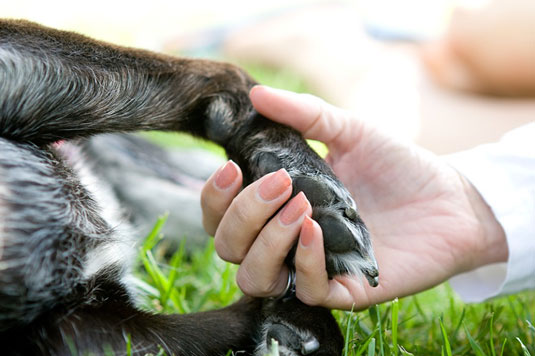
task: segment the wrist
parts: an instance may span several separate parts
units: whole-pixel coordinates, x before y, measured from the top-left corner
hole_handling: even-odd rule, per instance
[[[472,261],[466,270],[471,270],[485,265],[507,261],[509,256],[508,247],[504,229],[497,219],[490,206],[488,205],[479,192],[464,176],[460,175],[462,181],[465,194],[471,207],[477,224],[476,233],[476,242]]]

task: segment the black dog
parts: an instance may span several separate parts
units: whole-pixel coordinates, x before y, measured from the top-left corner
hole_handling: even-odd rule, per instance
[[[230,349],[261,355],[266,352],[269,338],[278,339],[283,355],[339,355],[344,345],[340,332],[328,309],[305,306],[295,298],[282,300],[245,298],[227,308],[193,315],[155,315],[139,310],[133,303],[133,291],[128,282],[128,266],[134,250],[129,230],[113,212],[117,204],[111,187],[101,180],[96,190],[87,151],[98,134],[114,133],[112,141],[135,142],[119,133],[140,130],[184,131],[222,145],[230,157],[241,166],[247,183],[284,166],[293,177],[294,193],[304,191],[313,206],[313,217],[321,226],[325,234],[326,263],[329,275],[362,272],[373,286],[377,284],[377,271],[367,231],[357,214],[354,201],[326,164],[309,148],[298,132],[267,120],[254,111],[248,99],[248,92],[255,83],[246,73],[231,65],[201,60],[179,59],[137,50],[111,46],[72,33],[57,31],[24,21],[0,21],[0,343],[3,354],[25,355],[87,353],[100,354],[111,348],[118,354],[126,353],[126,335],[131,335],[133,354],[157,353],[159,345],[169,354],[190,355],[223,355]]]

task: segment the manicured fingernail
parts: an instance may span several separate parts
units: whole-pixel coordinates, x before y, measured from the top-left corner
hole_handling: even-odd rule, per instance
[[[308,247],[312,244],[313,240],[313,236],[314,222],[310,217],[306,216],[305,216],[301,229],[301,231],[299,241],[300,245],[304,248]]]
[[[285,169],[280,169],[269,176],[261,183],[258,189],[258,192],[261,198],[266,201],[270,201],[275,199],[284,193],[291,185],[291,179],[289,175]]]
[[[309,206],[309,204],[303,192],[301,192],[290,200],[286,206],[283,209],[280,216],[280,221],[285,225],[289,225],[293,223],[299,219],[305,212]]]
[[[236,179],[238,175],[238,169],[236,165],[233,161],[229,160],[220,170],[217,174],[215,178],[215,184],[217,188],[221,189],[225,189],[231,186]]]

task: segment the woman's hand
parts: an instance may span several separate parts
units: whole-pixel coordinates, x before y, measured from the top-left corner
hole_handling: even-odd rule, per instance
[[[245,293],[256,296],[277,296],[284,290],[288,272],[283,260],[292,246],[299,237],[296,255],[296,292],[299,299],[308,304],[343,309],[361,309],[373,304],[419,292],[442,282],[456,274],[487,264],[507,260],[508,253],[503,230],[475,188],[452,168],[430,153],[416,146],[396,141],[363,122],[313,96],[257,86],[249,94],[258,112],[273,120],[293,127],[309,138],[325,142],[329,149],[327,161],[355,198],[360,214],[370,231],[379,268],[379,287],[373,288],[354,276],[339,276],[329,281],[325,270],[322,233],[319,225],[310,219],[311,208],[303,193],[286,202],[291,193],[291,179],[284,170],[269,174],[241,191],[241,173],[238,166],[230,161],[212,176],[203,188],[202,201],[205,229],[215,235],[216,250],[223,259],[240,265],[236,282]],[[271,216],[283,205],[282,210],[270,220]]]

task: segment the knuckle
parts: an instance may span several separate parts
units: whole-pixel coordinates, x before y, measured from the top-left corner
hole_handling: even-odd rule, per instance
[[[277,285],[276,281],[271,283],[263,280],[260,276],[258,276],[251,274],[249,269],[243,264],[238,270],[236,277],[236,281],[238,285],[242,292],[250,296],[265,297],[273,295]]]
[[[252,296],[261,296],[261,291],[259,291],[252,279],[246,268],[244,269],[242,265],[238,270],[236,278],[236,282],[238,286],[244,294]]]
[[[217,231],[214,241],[214,246],[217,253],[220,258],[228,262],[238,264],[242,262],[245,255],[245,251],[240,251],[235,248],[232,248],[230,244],[228,244],[224,236],[221,236]]]
[[[304,258],[296,258],[295,261],[295,268],[304,275],[307,276],[311,276],[311,275],[318,264],[317,261],[313,261],[312,259]]]
[[[275,258],[282,252],[278,240],[272,236],[264,228],[259,234],[256,240],[261,244],[261,248],[264,253],[270,255]]]
[[[322,298],[318,296],[316,296],[312,293],[309,291],[304,291],[301,289],[297,289],[296,292],[296,297],[301,301],[306,304],[310,306],[316,306],[321,304],[322,302]]]
[[[232,201],[227,211],[226,215],[228,215],[228,219],[232,219],[233,224],[236,226],[247,226],[251,220],[251,216],[250,209],[247,204],[240,200],[239,197],[235,197]]]

